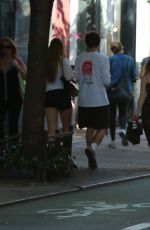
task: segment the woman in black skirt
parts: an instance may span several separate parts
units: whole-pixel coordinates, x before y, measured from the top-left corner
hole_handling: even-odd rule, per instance
[[[64,85],[61,79],[63,75],[65,79],[69,81],[73,78],[73,74],[71,66],[68,61],[64,56],[63,44],[61,40],[58,38],[53,38],[48,49],[48,71],[46,84],[45,101],[45,111],[48,127],[48,135],[54,135],[57,128],[58,114],[60,114],[63,132],[68,131],[70,123],[71,123],[71,110],[72,106],[71,103],[71,99],[70,97],[64,88]]]

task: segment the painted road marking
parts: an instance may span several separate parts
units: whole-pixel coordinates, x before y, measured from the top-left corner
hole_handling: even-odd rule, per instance
[[[140,230],[145,229],[149,227],[150,227],[150,223],[143,223],[139,224],[125,228],[121,229],[124,230]]]
[[[86,217],[91,215],[95,213],[96,212],[102,212],[106,214],[109,212],[109,214],[111,213],[113,214],[115,210],[115,214],[117,211],[121,213],[121,212],[125,212],[129,213],[129,211],[132,212],[136,212],[140,209],[145,208],[150,208],[150,203],[146,203],[132,204],[129,205],[124,203],[119,203],[115,204],[104,202],[96,202],[90,201],[84,202],[80,201],[82,202],[76,202],[71,205],[71,208],[65,208],[61,207],[57,209],[52,209],[40,210],[36,212],[39,214],[53,215],[55,218],[60,219],[70,218],[81,217]],[[134,228],[132,229],[138,230],[143,229],[143,228]],[[148,227],[150,226],[150,223],[147,224],[149,224]]]

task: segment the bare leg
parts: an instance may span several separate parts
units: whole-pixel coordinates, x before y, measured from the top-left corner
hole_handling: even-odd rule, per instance
[[[95,134],[94,129],[90,128],[88,128],[86,134],[86,140],[87,146],[89,146],[93,143],[97,143],[95,144],[99,145],[103,139],[104,136],[106,131],[105,129],[101,129],[97,131],[96,132]]]
[[[69,127],[71,123],[72,112],[72,108],[69,108],[69,109],[62,111],[60,111],[60,118],[61,116],[62,124],[63,132],[65,132],[69,130]]]
[[[52,135],[56,133],[55,132],[57,127],[58,114],[58,110],[55,108],[46,108],[45,110],[46,118],[48,126],[48,135]]]
[[[95,134],[94,129],[90,128],[88,128],[86,133],[86,137],[87,147],[89,147],[85,149],[85,153],[87,156],[88,160],[89,168],[94,169],[98,168],[97,167],[97,164],[95,154],[95,149],[101,142],[105,134],[105,129],[101,129],[97,131],[96,132]]]
[[[95,134],[93,142],[97,144],[98,146],[100,144],[104,137],[106,130],[107,129],[102,129],[98,130]]]
[[[86,141],[88,148],[90,146],[94,139],[94,129],[90,128],[87,128],[86,135]]]

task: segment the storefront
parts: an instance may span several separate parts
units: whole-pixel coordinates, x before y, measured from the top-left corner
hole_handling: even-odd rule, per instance
[[[64,44],[65,49],[65,53],[68,57],[69,53],[69,46],[70,34],[69,29],[70,31],[70,0],[64,0],[66,1],[59,0],[55,0],[53,6],[52,18],[51,25],[51,38],[56,37],[58,37],[62,39]]]
[[[18,49],[19,49],[19,53],[23,58],[26,62],[27,58],[27,48],[28,44],[29,28],[29,19],[30,11],[29,0],[0,0],[0,38],[6,36],[8,36],[12,38],[16,41]]]
[[[51,28],[50,39],[55,36],[57,36],[64,40],[65,47],[65,51],[70,60],[71,64],[73,65],[77,55],[85,49],[83,41],[86,31],[96,30],[101,36],[101,51],[109,55],[111,54],[110,49],[110,43],[114,40],[119,40],[123,43],[126,53],[132,56],[139,64],[142,58],[150,54],[150,23],[149,25],[150,17],[150,6],[147,2],[147,0],[89,0],[55,0],[53,8]],[[29,23],[30,11],[29,0],[0,0],[0,37],[7,35],[15,39],[19,48],[19,53],[26,61],[27,57],[27,50],[29,31]]]
[[[13,0],[0,0],[0,37],[7,36],[9,36],[13,38],[15,37],[15,1]]]
[[[136,53],[135,51],[136,56],[136,60],[139,64],[144,57],[146,57],[150,55],[150,4],[148,4],[147,0],[142,0],[144,1],[138,0],[137,0],[136,23]]]
[[[28,45],[29,31],[29,27],[30,13],[30,9],[29,0],[16,0],[16,7],[15,24],[15,40],[17,44],[19,50],[19,54],[23,57],[24,61],[27,61],[27,49]]]

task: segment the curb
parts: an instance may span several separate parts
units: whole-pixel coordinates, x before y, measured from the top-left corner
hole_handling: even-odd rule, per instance
[[[79,186],[75,188],[66,190],[63,190],[59,192],[50,193],[42,195],[30,197],[22,199],[12,201],[4,202],[0,203],[0,208],[4,208],[3,207],[15,205],[27,202],[35,201],[37,200],[44,199],[60,195],[70,194],[70,193],[83,191],[85,190],[94,188],[99,187],[109,186],[113,185],[127,182],[136,180],[150,178],[150,174],[143,174],[141,175],[136,176],[121,178],[123,179],[111,180],[106,182],[102,182],[83,186]]]
[[[125,177],[120,179],[114,180],[103,182],[98,183],[94,184],[87,185],[85,186],[81,186],[81,188],[82,190],[89,189],[96,187],[100,187],[105,186],[114,185],[116,184],[128,182],[140,179],[145,179],[150,177],[150,174],[143,174],[141,175],[129,177]]]

